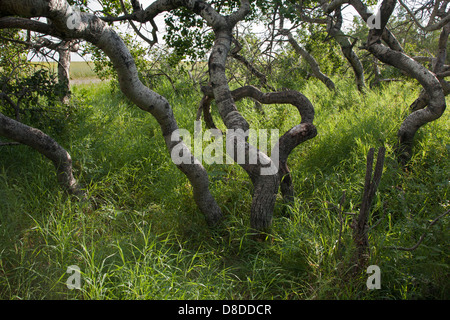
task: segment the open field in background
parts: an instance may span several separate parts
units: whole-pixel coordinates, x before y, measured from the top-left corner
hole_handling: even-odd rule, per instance
[[[94,71],[94,66],[92,62],[79,61],[71,62],[70,69],[70,77],[72,80],[91,79],[96,79],[97,77]],[[36,65],[41,65],[51,69],[55,72],[57,72],[57,62],[35,62]]]
[[[66,196],[57,185],[54,169],[50,161],[25,146],[2,147],[0,158],[0,299],[339,299],[449,299],[450,251],[449,216],[444,217],[429,230],[429,222],[449,209],[450,134],[450,113],[421,129],[417,135],[413,159],[407,171],[399,169],[392,153],[398,127],[420,90],[415,83],[396,82],[362,96],[349,79],[335,79],[339,90],[335,93],[329,92],[321,83],[311,81],[297,88],[309,98],[315,107],[318,136],[295,149],[289,159],[296,191],[295,205],[286,208],[278,199],[272,229],[266,242],[255,242],[248,231],[252,186],[244,171],[237,165],[208,165],[212,191],[225,215],[225,222],[216,230],[208,229],[192,198],[192,190],[187,180],[171,161],[156,120],[133,105],[106,83],[73,86],[72,111],[63,131],[48,132],[67,149],[73,158],[76,178],[85,186],[90,198],[89,203],[80,203]],[[357,212],[362,195],[367,151],[383,145],[387,148],[385,167],[372,212],[370,236],[371,262],[381,268],[381,290],[366,290],[367,273],[353,278],[348,271],[352,245],[351,215],[345,215],[342,221],[335,207],[346,190],[345,212]],[[193,131],[195,115],[201,95],[185,77],[174,77],[176,92],[166,78],[160,77],[154,89],[169,99],[180,127]],[[237,106],[255,129],[279,128],[281,133],[301,121],[295,107],[266,106],[262,116],[250,101],[243,101]],[[67,266],[78,265],[81,271],[81,290],[68,290],[67,285]],[[73,63],[73,79],[89,77],[90,71],[83,63]],[[392,246],[412,247],[424,232],[427,232],[422,244],[414,251],[400,251],[385,248]],[[218,115],[213,112],[217,125],[221,124]]]

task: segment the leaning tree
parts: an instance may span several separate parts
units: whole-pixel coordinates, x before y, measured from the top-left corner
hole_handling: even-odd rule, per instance
[[[176,164],[189,180],[193,188],[193,196],[197,205],[211,226],[217,225],[222,218],[221,209],[210,192],[208,175],[204,167],[195,157],[177,133],[179,129],[170,104],[166,98],[148,88],[140,81],[135,62],[124,42],[110,25],[114,21],[126,21],[154,26],[154,18],[161,13],[180,9],[189,11],[201,17],[214,32],[214,43],[208,60],[210,95],[214,97],[219,114],[227,129],[234,130],[233,150],[242,150],[245,154],[245,159],[249,159],[251,154],[256,156],[256,163],[245,162],[240,164],[247,173],[254,186],[251,214],[251,227],[258,232],[270,228],[276,196],[281,185],[282,194],[287,198],[292,197],[292,183],[287,162],[288,157],[292,150],[301,143],[314,137],[318,132],[313,124],[314,108],[308,99],[300,93],[292,90],[279,92],[263,93],[254,87],[245,87],[235,91],[230,90],[225,71],[225,65],[233,41],[232,32],[238,22],[243,20],[250,10],[250,1],[244,0],[231,12],[221,13],[209,3],[201,0],[157,0],[144,9],[137,1],[132,1],[132,11],[120,15],[110,15],[99,17],[95,14],[87,12],[76,12],[68,2],[63,0],[26,0],[2,0],[0,4],[0,27],[5,28],[18,28],[42,33],[66,41],[85,40],[104,52],[113,64],[122,91],[136,106],[153,115],[158,122],[169,152],[179,152],[191,160]],[[277,150],[270,156],[249,143],[246,138],[250,125],[237,108],[235,101],[245,97],[250,97],[262,103],[279,104],[290,104],[298,108],[302,121],[282,135],[276,143]],[[53,160],[63,183],[71,190],[76,183],[71,172],[71,158],[54,140],[45,139],[43,133],[31,128],[27,128],[1,114],[0,134],[9,138],[29,145]],[[237,162],[238,152],[231,152],[233,159]],[[35,20],[38,16],[47,18],[47,22]]]
[[[383,63],[393,66],[419,82],[423,88],[421,95],[412,106],[412,112],[405,118],[398,131],[398,142],[396,151],[399,162],[404,165],[411,159],[415,133],[423,126],[441,117],[446,108],[445,96],[448,92],[447,84],[444,78],[447,74],[445,70],[446,50],[450,17],[450,11],[447,7],[448,1],[427,1],[414,9],[412,5],[407,6],[402,0],[398,1],[411,15],[412,19],[426,31],[442,30],[439,42],[439,46],[434,65],[431,70],[405,53],[401,44],[387,26],[389,19],[396,8],[397,0],[383,0],[377,14],[372,13],[361,0],[335,0],[331,3],[349,3],[359,14],[364,21],[376,19],[375,27],[371,28],[363,48]],[[427,20],[427,26],[423,27],[420,20]],[[422,18],[416,17],[417,13],[422,13]]]
[[[402,165],[406,165],[411,158],[415,134],[423,126],[441,117],[446,108],[445,96],[450,92],[450,86],[444,78],[450,75],[447,59],[447,43],[450,30],[450,9],[447,1],[435,0],[412,1],[402,0],[383,0],[377,13],[372,12],[369,8],[369,4],[374,5],[377,1],[349,0],[321,0],[303,1],[277,0],[276,3],[285,5],[285,9],[280,12],[280,20],[289,20],[295,29],[299,22],[312,24],[325,25],[329,37],[334,39],[340,46],[343,54],[354,72],[358,90],[363,91],[365,87],[365,79],[363,67],[354,49],[363,49],[380,62],[394,67],[404,74],[418,81],[423,88],[419,97],[410,105],[411,112],[404,120],[397,133],[398,139],[396,150],[397,158]],[[407,54],[403,47],[404,43],[399,41],[389,27],[388,23],[394,10],[401,10],[406,11],[407,16],[402,23],[408,25],[414,24],[422,33],[440,32],[437,49],[433,56],[415,57]],[[368,25],[369,29],[365,42],[357,46],[359,39],[343,32],[342,10],[349,6],[353,7],[363,21]],[[281,34],[288,36],[290,42],[296,46],[290,29],[280,28]],[[317,77],[327,84],[327,78],[315,67]],[[430,62],[430,68],[426,67],[422,62]],[[414,41],[415,37],[409,40]],[[298,47],[296,51],[300,52]]]
[[[138,0],[113,2],[105,2],[103,12],[79,12],[70,5],[74,1],[56,0],[1,0],[0,5],[0,28],[11,28],[28,30],[41,33],[66,42],[84,40],[103,52],[110,60],[116,73],[121,90],[137,107],[153,115],[158,122],[169,153],[182,154],[185,161],[174,163],[184,173],[191,183],[196,204],[210,226],[218,225],[222,218],[222,210],[210,192],[208,172],[183,141],[171,106],[166,98],[155,92],[141,82],[136,64],[128,47],[112,26],[116,22],[127,21],[139,32],[138,24],[152,28],[151,37],[139,35],[151,45],[157,41],[157,26],[154,18],[163,13],[176,13],[195,26],[207,25],[212,31],[212,43],[208,63],[209,78],[208,85],[203,87],[205,120],[210,102],[214,98],[216,108],[226,128],[234,133],[230,155],[247,173],[253,185],[253,195],[251,209],[251,228],[260,232],[270,227],[277,193],[280,188],[283,198],[290,202],[294,195],[290,172],[287,163],[289,155],[296,146],[316,136],[317,130],[313,123],[314,109],[310,101],[300,92],[292,90],[264,92],[253,86],[245,86],[234,90],[230,89],[226,73],[226,57],[233,56],[249,67],[239,54],[239,45],[233,34],[237,24],[249,16],[253,5],[268,10],[271,6],[263,1],[251,1],[156,0],[144,9]],[[353,68],[358,86],[362,91],[364,79],[357,56],[353,52],[354,43],[342,31],[342,7],[349,4],[354,7],[364,21],[379,20],[369,32],[363,48],[382,62],[394,66],[419,81],[424,90],[418,107],[405,119],[398,132],[398,152],[403,163],[411,157],[413,138],[418,129],[427,123],[440,117],[445,109],[446,82],[442,79],[446,76],[445,61],[449,16],[446,1],[431,1],[433,5],[426,4],[418,11],[410,11],[411,18],[423,28],[430,30],[442,29],[439,50],[433,72],[407,55],[399,42],[386,25],[397,3],[397,0],[383,0],[378,16],[369,11],[365,2],[358,0],[285,1],[295,9],[296,19],[326,24],[326,31],[341,47],[343,53]],[[282,104],[289,104],[297,108],[302,120],[280,137],[270,155],[251,144],[247,138],[250,125],[237,108],[236,101],[245,98],[251,98],[263,104],[274,104],[280,108]],[[35,148],[54,162],[61,183],[72,192],[78,192],[80,188],[73,177],[70,155],[52,139],[40,131],[26,126],[0,113],[0,134]],[[417,12],[432,11],[432,15],[425,28]],[[293,39],[284,23],[279,23],[279,35]],[[280,9],[279,21],[292,17]],[[245,155],[246,162],[239,161],[238,149]],[[34,18],[47,18],[46,22]]]

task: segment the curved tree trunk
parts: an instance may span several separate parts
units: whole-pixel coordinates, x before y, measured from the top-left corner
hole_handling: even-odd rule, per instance
[[[68,152],[53,139],[38,129],[30,127],[22,123],[9,118],[0,113],[0,135],[15,141],[29,146],[36,150],[52,161],[56,169],[58,181],[63,188],[71,194],[82,197],[86,197],[84,193],[80,188],[76,180],[73,176],[72,169],[72,161]]]
[[[356,84],[359,91],[363,92],[365,88],[364,71],[362,64],[355,52],[353,50],[353,45],[348,38],[341,30],[342,22],[342,18],[341,9],[340,7],[335,10],[335,16],[338,21],[334,24],[331,18],[328,19],[328,23],[327,28],[328,34],[333,37],[340,46],[344,56],[350,64],[352,68],[355,75]]]
[[[369,33],[367,49],[370,52],[381,61],[402,70],[412,77],[418,80],[423,87],[429,99],[427,107],[413,112],[404,120],[398,132],[398,138],[397,155],[400,163],[405,164],[409,161],[412,155],[414,136],[418,129],[424,125],[441,117],[446,108],[445,96],[443,88],[438,78],[425,67],[402,52],[394,50],[380,43],[380,37],[385,34],[383,31],[388,20],[395,6],[395,0],[384,0],[380,8],[381,16],[381,29],[372,29]]]
[[[138,78],[138,74],[134,60],[128,49],[120,37],[104,22],[94,15],[87,13],[81,13],[80,23],[69,28],[68,21],[73,11],[66,1],[43,1],[39,0],[33,1],[33,7],[26,0],[2,1],[0,8],[2,14],[17,15],[23,17],[43,16],[52,19],[52,27],[44,26],[38,23],[28,24],[28,28],[45,29],[52,35],[75,39],[85,39],[104,51],[113,63],[118,76],[121,89],[127,97],[143,110],[151,113],[157,119],[170,154],[176,146],[185,151],[191,162],[187,164],[178,164],[177,167],[185,174],[192,184],[194,198],[200,210],[204,214],[209,225],[215,225],[221,220],[222,214],[220,209],[209,190],[209,180],[205,169],[193,156],[180,138],[172,140],[172,136],[178,129],[171,106],[165,98],[145,87]],[[16,20],[18,25],[23,22]],[[10,20],[10,24],[15,22]]]
[[[444,26],[441,32],[438,45],[438,50],[437,54],[436,59],[432,59],[433,63],[432,70],[433,72],[439,80],[443,88],[445,96],[450,93],[450,84],[445,79],[446,73],[446,68],[445,63],[447,56],[447,47],[448,39],[450,31],[450,22]],[[428,105],[429,97],[426,91],[422,90],[418,98],[411,104],[410,109],[413,112],[424,108]]]
[[[225,65],[232,41],[232,29],[250,10],[249,0],[242,0],[240,8],[229,16],[222,16],[208,4],[200,0],[158,0],[139,13],[134,18],[141,22],[152,20],[156,15],[164,11],[184,7],[203,17],[215,32],[215,42],[208,62],[212,90],[220,116],[228,129],[236,129],[236,139],[231,140],[236,150],[240,146],[238,140],[242,141],[246,160],[251,155],[256,155],[258,160],[256,164],[246,163],[240,164],[248,174],[254,186],[253,200],[251,210],[251,225],[257,232],[266,230],[271,223],[275,200],[280,181],[278,169],[278,160],[285,161],[291,150],[299,143],[315,135],[315,128],[312,124],[314,110],[306,97],[297,95],[297,102],[285,98],[286,102],[294,104],[301,112],[302,122],[291,129],[278,140],[279,152],[272,152],[272,159],[245,141],[245,133],[250,126],[237,109],[225,75]],[[166,99],[143,85],[139,79],[137,69],[132,56],[122,40],[106,23],[93,14],[81,13],[79,25],[67,26],[72,11],[66,1],[52,1],[34,0],[32,10],[27,0],[10,0],[0,2],[0,10],[3,14],[18,15],[23,17],[40,16],[49,18],[52,23],[49,34],[58,35],[64,39],[85,39],[103,51],[110,59],[118,75],[120,87],[124,94],[140,108],[152,114],[158,122],[170,153],[183,151],[183,157],[191,160],[176,165],[189,179],[193,187],[194,199],[210,225],[215,225],[221,220],[222,214],[220,209],[210,192],[208,176],[205,169],[192,154],[180,137],[177,125],[171,106]],[[32,22],[36,29],[44,29],[40,22]],[[236,161],[238,156],[235,152],[232,158]]]
[[[236,108],[235,101],[245,97],[250,97],[262,103],[290,103],[296,106],[300,112],[302,119],[302,123],[309,123],[308,128],[314,128],[314,133],[306,135],[295,126],[279,139],[277,147],[279,151],[273,150],[270,158],[262,152],[245,141],[245,147],[246,159],[251,152],[256,153],[258,161],[256,164],[239,164],[247,173],[252,181],[254,188],[251,210],[251,227],[258,232],[266,230],[271,224],[276,195],[280,184],[280,172],[284,173],[283,177],[289,174],[288,169],[284,165],[291,150],[281,153],[280,150],[287,151],[286,144],[294,147],[307,138],[298,140],[298,136],[311,138],[316,135],[315,128],[312,124],[314,116],[314,110],[308,99],[296,91],[277,92],[264,94],[254,87],[249,86],[230,91],[225,73],[225,65],[227,56],[230,50],[232,40],[231,27],[226,21],[222,21],[219,28],[215,29],[215,41],[209,61],[211,92],[207,95],[214,96],[220,116],[228,129],[240,129],[241,132],[245,132],[249,129],[249,125]],[[281,162],[285,171],[278,170]],[[235,152],[233,156],[236,162],[238,157]],[[287,179],[283,182],[289,184],[291,180]],[[290,188],[282,188],[282,190],[290,190]],[[243,136],[241,142],[246,140]],[[276,170],[270,171],[273,167]]]
[[[172,109],[168,101],[162,96],[152,91],[141,83],[133,58],[125,45],[118,35],[111,29],[104,25],[99,34],[88,34],[85,39],[89,41],[104,51],[109,57],[113,63],[118,76],[120,87],[123,93],[140,108],[145,111],[150,112],[157,120],[161,128],[169,153],[173,152],[176,146],[178,150],[182,149],[187,155],[191,159],[190,163],[185,163],[177,164],[177,166],[188,178],[193,188],[193,195],[197,205],[205,217],[209,225],[213,226],[218,224],[222,217],[221,210],[211,194],[209,188],[209,181],[207,173],[205,169],[202,165],[192,154],[183,141],[179,136],[175,139],[178,128]]]
[[[317,135],[317,130],[313,124],[314,116],[314,109],[310,101],[304,95],[297,91],[291,90],[276,92],[263,93],[257,88],[253,86],[245,86],[234,90],[230,92],[235,102],[245,98],[251,98],[263,104],[290,104],[296,107],[301,116],[301,123],[293,127],[280,138],[277,144],[272,151],[271,158],[275,160],[278,164],[278,176],[281,192],[284,199],[287,203],[292,203],[294,197],[294,193],[290,171],[287,164],[288,157],[294,148]],[[207,96],[213,96],[212,88],[206,86],[201,89]]]

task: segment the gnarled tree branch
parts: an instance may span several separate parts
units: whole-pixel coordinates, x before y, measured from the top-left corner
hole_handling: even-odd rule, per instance
[[[57,179],[61,186],[71,194],[82,197],[85,197],[85,193],[82,191],[72,173],[72,161],[69,153],[52,138],[41,131],[9,118],[0,113],[0,135],[12,140],[29,146],[36,150],[52,161],[57,171]]]
[[[426,92],[429,98],[428,107],[412,112],[403,122],[398,132],[398,138],[397,155],[399,160],[402,164],[406,164],[412,156],[412,148],[415,134],[419,128],[426,124],[439,118],[445,110],[446,106],[444,91],[440,82],[433,73],[419,63],[400,51],[395,50],[380,43],[380,38],[385,35],[385,30],[381,29],[372,29],[369,33],[367,44],[367,50],[381,61],[391,65],[405,72],[412,77],[418,80]],[[384,0],[380,8],[381,20],[381,27],[385,28],[387,22],[395,7],[396,0]],[[358,0],[350,0],[353,2]]]

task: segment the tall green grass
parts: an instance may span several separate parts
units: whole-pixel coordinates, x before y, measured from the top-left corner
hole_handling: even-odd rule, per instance
[[[0,155],[0,298],[5,299],[414,299],[447,299],[449,290],[449,220],[446,216],[430,229],[420,247],[410,252],[386,249],[390,246],[412,246],[426,229],[430,221],[449,208],[449,112],[439,120],[422,128],[417,135],[411,166],[405,171],[398,167],[392,153],[397,130],[419,88],[409,83],[395,83],[360,96],[352,83],[342,80],[336,82],[340,90],[332,94],[321,83],[309,82],[301,90],[315,105],[318,136],[295,149],[289,159],[296,191],[295,204],[287,209],[279,200],[275,209],[273,227],[265,242],[255,242],[248,227],[252,187],[244,171],[237,165],[210,165],[211,188],[226,217],[220,229],[208,229],[192,198],[192,190],[187,180],[172,163],[155,119],[131,104],[119,93],[112,93],[108,84],[74,86],[74,111],[64,131],[55,137],[73,156],[76,178],[85,186],[90,199],[89,203],[80,203],[65,195],[57,186],[53,167],[44,157],[24,146],[1,147]],[[352,246],[351,214],[340,217],[336,208],[345,190],[344,212],[357,212],[361,200],[367,150],[384,145],[387,149],[385,168],[372,213],[370,224],[371,263],[381,267],[381,289],[369,291],[365,287],[367,275],[353,276],[348,272]],[[193,132],[195,113],[201,96],[182,79],[177,79],[175,93],[170,83],[161,78],[155,90],[169,98],[180,126]],[[300,121],[298,112],[291,106],[265,106],[262,116],[250,101],[242,101],[237,105],[254,128],[279,128],[282,132]],[[81,289],[69,290],[66,285],[69,265],[78,265],[81,271]],[[220,124],[218,115],[213,111],[216,123]]]

